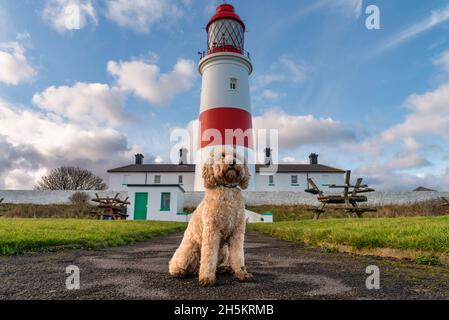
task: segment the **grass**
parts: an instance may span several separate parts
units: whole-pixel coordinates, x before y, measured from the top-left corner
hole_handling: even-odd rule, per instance
[[[373,213],[366,213],[364,216],[368,218],[382,218],[405,217],[428,216],[442,216],[447,215],[447,209],[440,206],[441,201],[434,200],[425,202],[403,205],[387,205],[377,206],[378,211]],[[310,210],[310,206],[303,205],[277,206],[268,205],[264,206],[249,207],[246,209],[260,213],[269,212],[273,213],[274,220],[275,222],[286,221],[292,221],[312,219],[315,214]],[[334,210],[330,206],[330,210],[322,215],[320,219],[348,218],[346,212]]]
[[[31,219],[9,218],[0,218],[0,255],[9,255],[26,253],[31,252],[45,252],[57,250],[65,248],[78,248],[93,249],[126,245],[150,239],[156,236],[166,235],[172,233],[184,230],[186,225],[182,223],[117,221],[82,220],[70,219]]]
[[[284,240],[325,248],[329,250],[335,249],[339,251],[359,253],[373,255],[398,257],[414,259],[418,264],[437,264],[437,262],[449,262],[449,217],[403,217],[393,219],[389,218],[339,219],[329,219],[317,221],[297,221],[279,222],[272,224],[262,224],[250,225],[249,228]]]

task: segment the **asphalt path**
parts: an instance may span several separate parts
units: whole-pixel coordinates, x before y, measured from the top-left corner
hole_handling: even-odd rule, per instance
[[[53,253],[24,255],[9,257],[0,257],[0,299],[155,299],[159,300],[172,299],[180,300],[207,299],[259,300],[265,299],[449,299],[449,269],[441,267],[424,267],[401,261],[351,255],[323,251],[282,241],[249,231],[246,238],[246,250],[247,268],[255,277],[255,281],[250,283],[240,283],[230,275],[218,275],[216,287],[200,288],[196,277],[178,280],[168,276],[168,262],[181,240],[181,234],[158,238],[134,245],[93,251],[85,250],[69,250]],[[70,290],[66,289],[66,266],[76,265],[80,271],[80,290]],[[380,271],[380,290],[368,290],[366,286],[367,273],[366,268],[371,265],[378,266]]]

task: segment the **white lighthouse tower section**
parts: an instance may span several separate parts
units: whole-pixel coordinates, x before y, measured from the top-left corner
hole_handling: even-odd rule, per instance
[[[202,76],[201,107],[201,114],[214,109],[220,109],[224,108],[235,109],[240,109],[251,115],[251,107],[249,81],[249,77],[253,70],[251,61],[243,55],[229,52],[217,53],[207,56],[200,61],[199,67],[199,71]],[[248,191],[255,191],[255,155],[253,149],[238,144],[234,146],[231,140],[227,143],[201,148],[201,143],[196,158],[195,191],[204,191],[204,183],[202,175],[203,165],[210,157],[213,150],[219,153],[223,147],[230,153],[235,148],[238,154],[246,160],[252,178],[248,187]],[[242,132],[248,133],[245,124],[240,125],[242,119],[233,119],[233,126],[227,126],[227,130],[235,130],[236,135]],[[205,132],[207,124],[200,120],[200,134]],[[212,128],[223,133],[216,125]],[[254,147],[254,140],[250,143]]]
[[[252,65],[250,60],[239,54],[231,53],[216,53],[206,57],[200,62],[199,71],[202,76],[201,107],[201,113],[211,108],[224,107],[241,108],[251,113],[250,89],[249,84],[249,76],[252,72]]]

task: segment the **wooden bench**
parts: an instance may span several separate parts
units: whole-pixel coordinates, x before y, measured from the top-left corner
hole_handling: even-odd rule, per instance
[[[124,200],[119,199],[119,193],[117,193],[114,198],[107,197],[105,198],[100,198],[98,194],[96,194],[96,198],[92,199],[92,201],[98,203],[96,211],[92,211],[91,214],[96,215],[97,219],[104,220],[126,220],[130,216],[126,213],[127,209],[127,205],[129,205],[128,197]]]
[[[362,185],[363,181],[363,178],[358,178],[355,185],[350,184],[351,171],[347,171],[345,177],[345,184],[341,186],[337,185],[329,185],[329,189],[336,189],[340,188],[344,189],[343,195],[325,195],[323,191],[318,188],[312,178],[308,178],[309,188],[305,190],[305,192],[319,196],[317,198],[321,205],[322,206],[310,209],[315,212],[314,219],[318,220],[323,213],[325,213],[328,205],[345,205],[342,207],[332,207],[333,209],[346,211],[350,218],[353,213],[360,218],[367,212],[376,212],[378,209],[365,207],[360,207],[358,203],[364,203],[368,202],[368,197],[359,194],[372,192],[376,191],[366,185]]]

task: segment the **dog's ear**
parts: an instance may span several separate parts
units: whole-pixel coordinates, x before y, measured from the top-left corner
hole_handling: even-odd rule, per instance
[[[239,184],[241,189],[244,190],[246,190],[248,188],[250,179],[249,170],[245,160],[244,167],[244,176]]]
[[[217,182],[215,178],[214,177],[212,161],[209,161],[204,164],[203,169],[202,175],[204,180],[204,187],[207,189],[212,189],[216,187]]]

